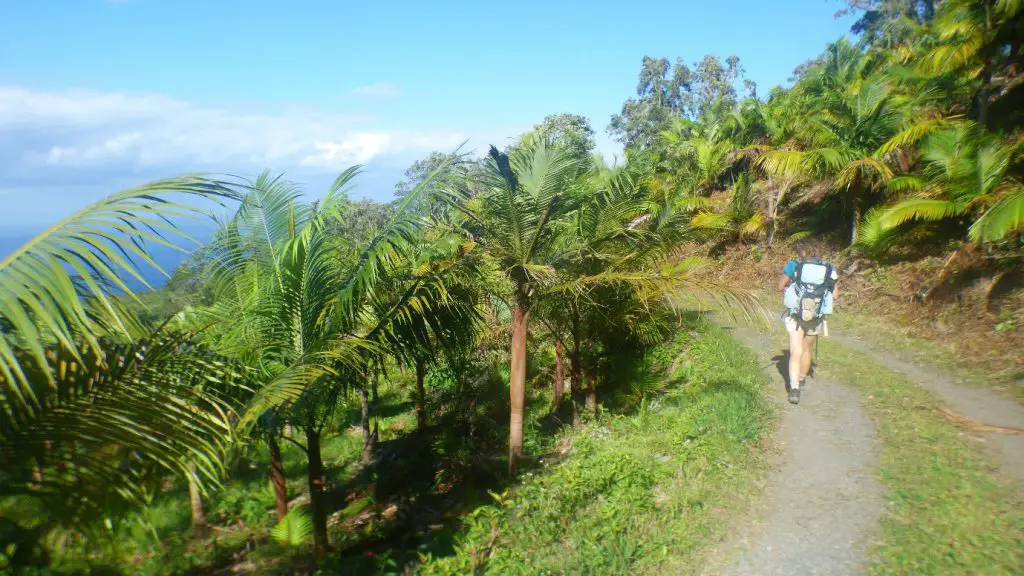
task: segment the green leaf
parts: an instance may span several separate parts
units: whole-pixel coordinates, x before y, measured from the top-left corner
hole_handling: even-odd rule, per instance
[[[0,391],[6,402],[31,403],[36,393],[24,375],[26,361],[38,368],[48,366],[41,343],[60,342],[72,356],[80,358],[83,348],[98,349],[98,336],[106,334],[123,338],[136,336],[137,321],[127,309],[110,301],[117,291],[131,294],[122,278],[126,275],[143,281],[139,261],[156,267],[146,248],[147,242],[169,245],[188,238],[170,219],[203,214],[201,209],[177,203],[173,199],[183,197],[198,201],[220,202],[237,199],[238,195],[229,184],[197,176],[184,176],[155,182],[114,194],[90,205],[52,226],[0,261],[0,320],[9,325],[2,336],[4,343],[0,350],[0,371],[5,381]],[[46,370],[40,370],[39,376],[48,380],[53,376]],[[28,354],[18,355],[14,350],[25,350]]]
[[[279,544],[295,548],[305,546],[310,542],[313,532],[313,524],[309,512],[303,507],[293,507],[271,530],[271,537]]]
[[[1001,199],[984,213],[971,227],[969,233],[972,240],[984,242],[992,242],[997,241],[1024,227],[1024,187],[1019,187],[1004,193]]]

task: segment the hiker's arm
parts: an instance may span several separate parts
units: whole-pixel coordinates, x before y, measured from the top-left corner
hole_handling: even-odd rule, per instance
[[[784,291],[790,282],[790,277],[784,274],[780,277],[779,286],[779,291]]]
[[[834,299],[839,297],[839,292],[840,294],[838,281],[834,281],[833,292],[833,297]]]

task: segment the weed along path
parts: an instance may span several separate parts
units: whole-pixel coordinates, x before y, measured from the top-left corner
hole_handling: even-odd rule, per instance
[[[855,337],[840,334],[832,336],[836,343],[869,355],[876,364],[903,375],[907,380],[936,395],[952,412],[945,411],[944,416],[963,425],[972,436],[982,442],[985,450],[998,465],[1001,473],[1017,482],[1019,488],[1024,491],[1024,406],[1015,400],[991,390],[959,383],[941,371],[909,361],[886,349],[882,349]]]
[[[874,426],[862,406],[859,394],[849,387],[820,379],[811,380],[798,406],[787,404],[784,380],[779,369],[785,362],[782,349],[773,343],[771,337],[743,327],[730,328],[736,338],[756,352],[772,382],[772,398],[779,406],[780,420],[776,438],[777,460],[767,482],[756,521],[734,528],[733,534],[724,544],[715,571],[727,575],[841,575],[862,573],[867,567],[870,547],[885,509],[885,490],[876,477],[878,443]]]

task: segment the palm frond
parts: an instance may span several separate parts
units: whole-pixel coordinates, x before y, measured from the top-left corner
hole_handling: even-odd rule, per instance
[[[947,128],[956,123],[955,117],[949,118],[944,118],[940,117],[926,120],[917,123],[903,130],[890,138],[875,152],[875,156],[882,157],[898,149],[908,147],[915,145],[922,139],[938,130]]]
[[[370,292],[374,284],[393,267],[405,251],[405,247],[418,242],[417,232],[424,222],[423,217],[412,209],[415,204],[427,190],[431,189],[432,183],[446,173],[460,157],[457,149],[442,162],[407,194],[393,212],[389,220],[360,253],[355,264],[348,269],[339,292],[337,311],[338,319],[343,325],[351,323],[355,317],[362,302],[362,295]]]
[[[796,177],[803,175],[807,172],[807,167],[806,163],[807,157],[804,152],[795,150],[772,150],[759,155],[755,161],[755,165],[769,174],[781,176]]]
[[[836,176],[835,182],[837,187],[846,187],[851,185],[856,181],[861,180],[865,180],[883,185],[889,182],[894,176],[893,172],[883,161],[870,157],[866,157],[847,163],[839,172]]]
[[[0,261],[0,319],[8,326],[0,340],[0,375],[6,383],[2,391],[5,401],[38,406],[39,400],[26,376],[27,362],[46,367],[45,348],[57,342],[74,356],[81,357],[81,348],[99,349],[98,337],[105,334],[127,337],[138,335],[131,327],[137,325],[131,313],[115,301],[114,293],[133,294],[126,282],[126,275],[147,286],[141,267],[147,265],[167,275],[150,256],[150,245],[177,246],[182,241],[195,241],[179,228],[178,219],[200,216],[200,208],[181,203],[181,199],[220,202],[237,199],[237,195],[227,184],[194,175],[154,182],[114,194],[90,205],[49,228]],[[51,374],[44,370],[39,375],[49,381]]]
[[[899,238],[897,229],[883,225],[882,217],[886,210],[885,206],[877,206],[867,212],[859,225],[856,243],[857,248],[868,254],[875,255],[883,253]]]
[[[152,488],[142,478],[161,471],[188,478],[203,490],[220,482],[228,449],[234,439],[232,420],[251,392],[244,384],[249,375],[244,369],[205,350],[184,334],[157,334],[129,345],[102,341],[99,349],[79,343],[77,353],[58,343],[48,349],[45,369],[32,363],[28,376],[40,405],[27,407],[2,396],[5,412],[0,417],[0,493],[30,496],[65,511],[76,510],[66,520],[105,515],[120,507],[141,505]]]
[[[707,212],[702,212],[693,216],[691,220],[691,224],[698,228],[715,229],[719,230],[731,228],[731,223],[728,215],[723,213]]]
[[[913,220],[936,221],[951,217],[958,213],[957,206],[949,200],[922,198],[910,198],[898,202],[885,208],[878,217],[879,224],[883,230],[894,228],[906,222]]]
[[[885,185],[890,192],[900,193],[909,192],[918,192],[924,190],[926,186],[926,182],[919,176],[909,175],[905,176],[894,177]]]
[[[1012,233],[1024,227],[1024,187],[1018,187],[1004,193],[1001,199],[980,216],[972,225],[969,231],[970,238],[975,241],[992,242],[1000,240]]]

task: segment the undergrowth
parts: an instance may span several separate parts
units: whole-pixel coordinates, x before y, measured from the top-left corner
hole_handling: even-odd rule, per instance
[[[889,514],[882,520],[882,540],[875,546],[872,572],[880,574],[1020,574],[1024,563],[1024,504],[1014,485],[998,476],[980,452],[956,426],[934,414],[936,399],[898,374],[872,363],[869,356],[824,339],[821,344],[825,359],[822,370],[826,377],[841,381],[859,389],[876,425],[881,442],[880,478],[888,488]]]
[[[642,366],[669,382],[663,395],[643,397],[640,402],[564,435],[549,467],[528,475],[512,490],[493,495],[494,503],[475,509],[458,539],[452,556],[437,557],[425,552],[420,574],[463,574],[477,572],[500,574],[600,574],[654,572],[687,573],[697,570],[699,557],[723,535],[728,513],[739,508],[761,467],[758,446],[769,428],[771,411],[762,394],[763,380],[755,358],[718,328],[702,324],[695,330],[682,332],[669,343],[649,353]]]

